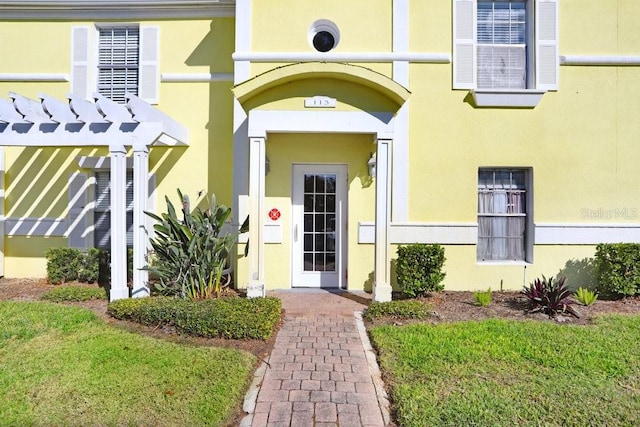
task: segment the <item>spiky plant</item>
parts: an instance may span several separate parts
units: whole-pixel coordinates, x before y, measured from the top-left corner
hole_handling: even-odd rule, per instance
[[[525,286],[522,293],[529,301],[531,307],[529,312],[543,312],[549,315],[549,317],[555,317],[559,314],[570,314],[576,317],[580,317],[579,311],[572,307],[570,298],[571,292],[566,284],[566,277],[562,277],[557,280],[552,276],[547,279],[543,274],[542,279],[538,278],[527,287]]]
[[[597,292],[592,291],[586,288],[580,287],[575,291],[574,297],[577,301],[583,305],[588,306],[593,304],[597,300],[598,296]]]

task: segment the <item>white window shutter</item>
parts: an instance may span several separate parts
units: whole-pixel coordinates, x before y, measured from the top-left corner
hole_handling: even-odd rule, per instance
[[[90,58],[90,28],[87,26],[78,26],[72,28],[72,38],[71,43],[72,47],[71,58],[71,93],[80,98],[84,99],[88,99],[92,91],[89,86],[90,76],[89,66]]]
[[[139,75],[139,97],[152,104],[158,104],[159,95],[159,26],[140,26],[140,52]]]
[[[454,0],[453,6],[453,89],[473,89],[475,86],[475,41],[476,37],[475,12],[476,4],[475,0]]]
[[[551,90],[558,90],[559,69],[558,42],[558,0],[537,0],[535,9],[536,41],[536,89]]]
[[[69,202],[68,211],[68,221],[67,232],[68,246],[74,248],[85,249],[91,246],[92,236],[87,234],[91,228],[91,215],[92,211],[87,207],[87,198],[90,194],[93,188],[86,174],[82,173],[74,173],[69,176],[68,197]]]

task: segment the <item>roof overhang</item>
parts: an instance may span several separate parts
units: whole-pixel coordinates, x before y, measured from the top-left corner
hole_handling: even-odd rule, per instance
[[[126,104],[118,104],[98,94],[94,94],[94,102],[81,99],[70,94],[66,103],[41,93],[39,102],[14,93],[10,93],[11,102],[0,98],[0,146],[35,146],[39,147],[62,146],[108,146],[114,143],[127,146],[148,145],[188,145],[189,135],[188,130],[176,121],[136,96],[128,94]]]
[[[235,16],[235,0],[96,0],[11,0],[7,1],[0,1],[1,14],[3,19],[34,19],[38,18],[51,19],[74,19],[123,18],[137,19],[146,18],[177,18],[202,17]]]
[[[366,87],[381,94],[395,103],[398,108],[408,99],[410,92],[403,86],[386,76],[364,67],[345,63],[311,62],[304,62],[278,67],[268,71],[235,86],[232,90],[235,96],[244,107],[247,102],[255,96],[275,87],[295,81],[310,79],[331,78],[353,83]]]

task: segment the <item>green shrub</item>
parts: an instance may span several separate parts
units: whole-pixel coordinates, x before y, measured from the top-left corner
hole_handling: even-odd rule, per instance
[[[139,319],[140,315],[139,314],[142,306],[150,305],[152,301],[159,298],[150,297],[148,298],[132,298],[120,299],[109,303],[107,311],[109,315],[117,319],[137,321],[135,322],[146,324]]]
[[[598,277],[599,286],[602,293],[610,296],[621,297],[640,295],[640,244],[634,243],[622,243],[618,244],[599,244],[596,248],[595,260]]]
[[[375,319],[383,318],[387,317],[397,319],[425,319],[430,316],[431,308],[429,305],[416,300],[395,300],[397,301],[383,302],[372,302],[363,314],[363,319],[367,321],[371,321]]]
[[[85,301],[97,299],[100,300],[107,300],[107,295],[105,289],[99,287],[77,286],[61,286],[51,290],[42,295],[41,299],[56,302],[79,301]]]
[[[82,262],[80,268],[78,272],[78,276],[77,280],[84,283],[94,283],[98,282],[99,276],[99,266],[100,262],[101,250],[94,248],[89,248],[86,253],[83,253]]]
[[[86,283],[98,283],[104,286],[108,286],[110,282],[110,251],[95,248],[91,248],[84,252],[75,248],[61,247],[59,248],[50,248],[45,251],[45,256],[47,259],[47,276],[50,283],[57,284],[74,281]],[[133,276],[133,250],[128,248],[127,253],[128,271],[128,281],[131,281]]]
[[[45,256],[47,260],[47,276],[50,283],[57,284],[73,281],[79,281],[87,283],[93,283],[98,281],[98,268],[99,250],[95,249],[91,249],[86,253],[74,248],[59,247],[61,248],[48,248],[45,252]]]
[[[479,306],[484,307],[488,306],[491,302],[492,296],[491,288],[487,288],[489,289],[486,291],[478,291],[474,292],[474,294],[475,304]]]
[[[147,214],[157,221],[154,226],[155,238],[150,241],[154,251],[150,264],[145,268],[158,277],[159,282],[154,286],[157,290],[166,295],[185,297],[193,299],[203,299],[218,296],[222,293],[224,277],[232,247],[235,243],[238,233],[222,233],[223,228],[232,211],[225,206],[217,204],[214,195],[207,199],[208,203],[206,209],[196,208],[193,213],[189,210],[189,198],[178,190],[178,194],[182,203],[182,214],[180,219],[171,201],[166,197],[167,212],[159,216],[148,212]]]
[[[53,284],[59,284],[63,282],[72,281],[77,279],[77,273],[80,268],[80,258],[82,253],[78,249],[72,248],[48,248],[45,252],[45,256],[47,260],[47,274],[49,282]]]
[[[575,291],[574,297],[577,301],[583,305],[587,306],[592,305],[596,301],[598,297],[597,293],[586,288],[580,287]]]
[[[116,300],[108,305],[108,313],[115,318],[134,321],[145,325],[154,326],[165,325],[174,326],[179,332],[191,335],[206,337],[218,337],[234,339],[268,339],[279,322],[281,313],[281,301],[275,297],[248,299],[237,297],[200,300],[195,300],[166,297],[149,297],[145,298]]]
[[[397,250],[398,259],[396,265],[397,279],[403,293],[411,297],[415,297],[433,291],[440,291],[445,288],[441,283],[447,274],[442,271],[446,259],[444,249],[441,245],[413,244],[405,246],[399,246]]]
[[[528,299],[531,306],[530,312],[534,313],[540,311],[546,313],[551,317],[554,317],[561,313],[571,314],[580,318],[580,313],[572,306],[569,298],[571,294],[569,287],[565,285],[566,276],[554,281],[553,275],[547,279],[543,274],[542,279],[538,278],[526,288],[526,285],[521,293]]]

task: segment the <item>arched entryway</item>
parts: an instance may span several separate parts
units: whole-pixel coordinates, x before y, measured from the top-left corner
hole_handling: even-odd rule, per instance
[[[295,134],[304,135],[342,135],[367,136],[373,144],[377,162],[375,180],[375,257],[373,269],[373,290],[375,300],[382,301],[391,299],[389,242],[388,238],[391,204],[390,198],[393,163],[392,148],[394,136],[394,116],[409,96],[409,91],[391,79],[368,68],[346,64],[313,62],[294,64],[273,69],[236,86],[232,91],[247,114],[248,168],[248,211],[250,222],[247,287],[249,294],[253,296],[263,295],[265,288],[265,245],[269,239],[264,233],[269,208],[265,203],[266,146],[273,135]],[[289,160],[292,171],[291,200],[298,199],[306,194],[327,200],[327,192],[320,186],[322,193],[295,193],[305,180],[321,178],[330,183],[342,175],[336,163],[299,162],[293,155]],[[305,238],[306,229],[298,229],[295,217],[291,222],[289,247],[291,251],[300,251],[301,265],[308,265],[304,245],[296,246],[295,242]],[[324,275],[328,266],[335,269],[346,260],[337,253],[334,261],[331,250],[314,251],[314,256],[323,257],[324,261],[320,268]],[[331,212],[314,212],[314,218],[325,218],[325,225],[339,215],[346,215],[346,210]],[[296,272],[292,270],[290,286],[296,286]],[[288,265],[290,270],[297,267],[295,261]],[[336,233],[340,227],[334,227],[329,233]]]

